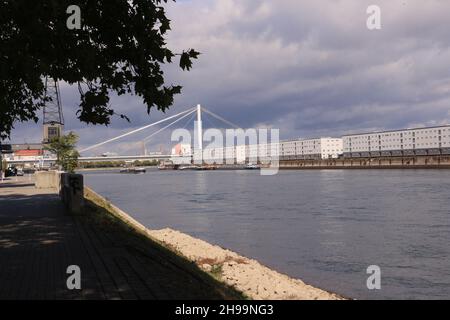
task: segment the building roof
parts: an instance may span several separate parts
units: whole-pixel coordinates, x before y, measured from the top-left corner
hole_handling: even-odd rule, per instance
[[[15,156],[40,156],[44,153],[43,152],[42,150],[35,149],[31,149],[29,150],[16,150],[14,153]]]
[[[11,144],[12,146],[13,151],[24,150],[41,150],[43,149],[43,145],[39,143],[27,143],[25,144]]]
[[[343,137],[357,136],[361,135],[378,134],[396,132],[408,131],[419,130],[435,129],[444,128],[450,128],[450,124],[448,125],[435,126],[427,127],[411,128],[401,129],[387,130],[381,131],[367,132],[351,134],[347,134],[342,136]]]
[[[339,137],[319,137],[315,138],[294,138],[282,140],[279,141],[282,142],[300,142],[304,141],[315,140],[328,139],[337,140],[342,139]]]

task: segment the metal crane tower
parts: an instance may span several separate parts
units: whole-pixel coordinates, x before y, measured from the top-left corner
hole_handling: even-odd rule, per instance
[[[56,138],[58,138],[62,135],[64,123],[59,87],[58,83],[52,77],[47,77],[45,85],[46,91],[46,97],[51,99],[47,101],[43,109],[43,125],[44,129],[43,142],[45,144]]]

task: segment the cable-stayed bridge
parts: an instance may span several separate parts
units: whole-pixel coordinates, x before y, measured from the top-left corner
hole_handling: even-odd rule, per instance
[[[167,122],[171,120],[175,120],[168,124],[141,140],[144,144],[149,142],[153,137],[165,130],[173,126],[187,117],[191,116],[188,122],[192,121],[196,114],[197,118],[198,147],[201,151],[203,145],[202,141],[203,119],[202,114],[203,112],[224,123],[230,126],[236,128],[240,127],[234,124],[220,116],[198,105],[198,106],[179,113],[177,114],[158,121],[133,130],[85,148],[78,151],[82,154],[88,151],[98,148],[102,146],[119,140],[124,138],[138,133],[148,129]]]
[[[115,161],[134,161],[157,160],[167,160],[176,158],[180,156],[170,154],[154,153],[147,154],[146,145],[160,133],[172,127],[184,120],[187,120],[183,128],[186,128],[195,118],[197,123],[197,151],[202,151],[203,147],[203,114],[206,114],[226,125],[238,129],[240,127],[218,115],[198,105],[198,106],[189,109],[155,122],[121,134],[117,136],[84,148],[79,151],[80,155],[79,162],[86,162]],[[117,155],[91,156],[87,156],[86,153],[128,137],[144,132],[155,127],[159,129],[145,137],[138,140],[143,146],[143,151],[141,155]],[[46,163],[52,163],[56,161],[56,157],[43,157],[38,160],[13,159],[7,162],[12,164],[39,163],[42,165]]]

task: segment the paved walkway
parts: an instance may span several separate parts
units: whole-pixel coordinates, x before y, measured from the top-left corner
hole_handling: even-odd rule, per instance
[[[130,240],[130,234],[121,229],[83,217],[74,217],[67,215],[57,195],[51,190],[36,190],[28,178],[18,178],[18,181],[11,180],[0,184],[0,299],[220,299],[225,297],[222,289],[215,285],[191,268],[182,263],[173,255],[166,252],[156,245],[150,245],[136,239]],[[82,290],[68,291],[66,283],[68,275],[66,271],[69,265],[76,265],[81,268]]]

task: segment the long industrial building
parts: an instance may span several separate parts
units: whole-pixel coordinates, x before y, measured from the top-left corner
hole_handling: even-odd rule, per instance
[[[349,158],[372,157],[409,156],[444,155],[450,155],[450,125],[444,126],[419,128],[356,134],[343,136],[344,153],[344,157]]]
[[[206,147],[203,151],[203,160],[211,162],[220,163],[228,159],[233,159],[236,163],[240,163],[269,160],[275,157],[281,160],[304,160],[335,159],[341,156],[343,152],[343,141],[339,138],[318,138],[316,139],[298,139],[282,141],[278,144],[262,144],[240,145],[232,147],[216,148],[212,148]],[[184,156],[185,159],[178,158],[177,161],[190,162],[190,158],[194,153],[190,145],[180,145],[174,147],[172,151],[172,155]]]
[[[324,159],[334,159],[339,157],[343,152],[343,140],[340,138],[328,138],[306,139],[298,139],[286,141],[282,141],[280,144],[280,160],[291,160]]]
[[[441,155],[450,155],[450,125],[429,127],[395,130],[354,134],[346,135],[340,138],[294,139],[280,142],[278,151],[280,160],[307,160],[334,159],[342,157],[347,158],[378,157],[426,156]],[[273,147],[271,151],[267,145],[249,145],[235,147],[231,150],[210,150],[211,155],[215,155],[219,159],[228,158],[223,155],[230,155],[239,162],[247,161],[256,155],[260,158],[274,156]]]

